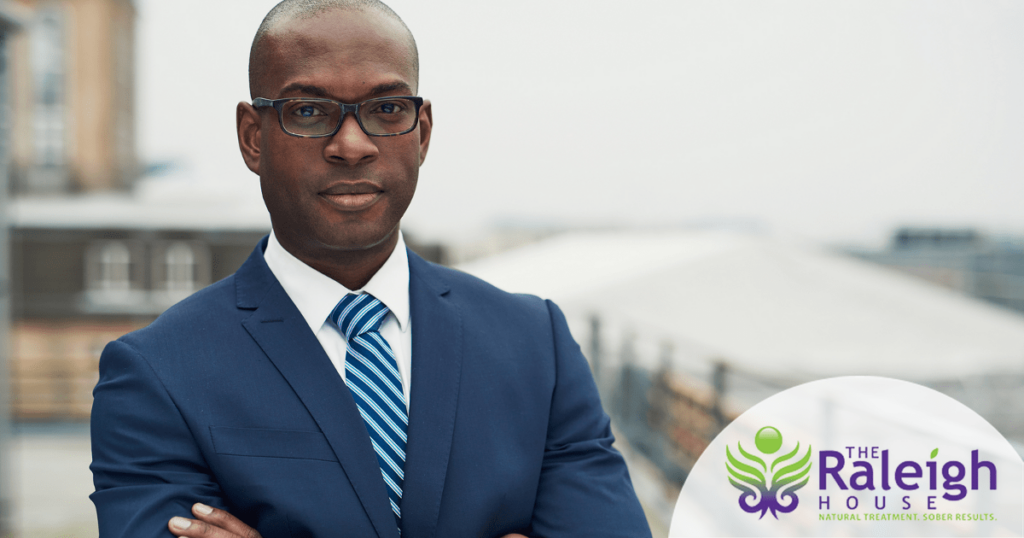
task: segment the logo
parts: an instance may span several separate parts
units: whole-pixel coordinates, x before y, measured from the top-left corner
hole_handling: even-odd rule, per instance
[[[739,506],[748,513],[760,512],[759,520],[769,511],[778,520],[778,512],[789,513],[797,508],[799,500],[795,492],[808,483],[811,466],[811,455],[812,449],[809,445],[803,457],[798,459],[800,450],[799,441],[795,449],[766,463],[767,458],[781,449],[783,441],[781,431],[771,426],[764,426],[756,434],[754,440],[755,447],[765,458],[752,454],[743,449],[741,443],[737,442],[738,453],[746,462],[738,460],[726,445],[727,468],[730,483],[742,492],[738,500]]]
[[[871,376],[848,376],[818,380],[787,389],[751,407],[725,426],[705,449],[688,474],[678,498],[668,536],[672,538],[719,536],[1024,536],[1024,462],[1012,444],[972,409],[937,391],[911,382]]]

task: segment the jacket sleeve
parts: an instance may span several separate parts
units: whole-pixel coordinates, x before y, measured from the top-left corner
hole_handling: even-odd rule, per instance
[[[165,387],[146,358],[124,341],[118,340],[107,345],[101,356],[99,381],[95,389],[91,419],[92,469],[96,491],[90,497],[96,507],[101,538],[121,538],[172,537],[166,525],[172,516],[191,517],[191,505],[197,501],[226,510],[220,488],[214,480],[191,431]]]
[[[532,521],[531,536],[550,538],[582,536],[636,538],[651,536],[650,529],[635,493],[623,458],[612,446],[614,439],[610,429],[610,420],[603,410],[595,383],[588,364],[570,333],[564,316],[557,306],[547,301],[554,335],[556,359],[556,383],[552,398],[543,464]]]

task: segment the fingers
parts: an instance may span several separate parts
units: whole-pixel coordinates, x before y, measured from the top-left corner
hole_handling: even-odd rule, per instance
[[[213,526],[201,521],[180,517],[173,517],[168,523],[168,527],[174,536],[181,538],[237,538],[237,536],[222,529]]]
[[[262,538],[258,532],[227,512],[222,510],[210,507],[200,503],[196,503],[192,509],[193,513],[202,521],[220,528],[243,538]]]
[[[198,503],[192,506],[192,513],[199,519],[193,520],[181,517],[172,518],[168,524],[169,531],[180,538],[262,538],[259,533],[227,512]]]

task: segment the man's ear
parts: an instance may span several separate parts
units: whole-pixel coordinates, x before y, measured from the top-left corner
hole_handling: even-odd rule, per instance
[[[431,104],[429,100],[424,100],[419,112],[420,153],[420,165],[422,165],[426,157],[429,146],[433,123],[432,116]]]
[[[261,139],[261,121],[258,110],[246,102],[239,102],[236,109],[236,126],[240,151],[247,166],[253,173],[259,175]]]

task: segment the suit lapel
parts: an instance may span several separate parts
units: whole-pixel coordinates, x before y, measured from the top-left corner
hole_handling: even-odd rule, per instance
[[[438,270],[410,251],[410,301],[412,325],[412,348],[411,397],[404,491],[402,502],[403,535],[430,538],[435,536],[453,436],[461,373],[463,341],[461,313],[448,296],[448,288],[439,277]]]
[[[236,286],[239,308],[256,310],[242,324],[294,390],[325,435],[380,538],[397,537],[397,530],[377,461],[363,422],[348,389],[299,312],[262,259],[265,240],[236,274]]]

